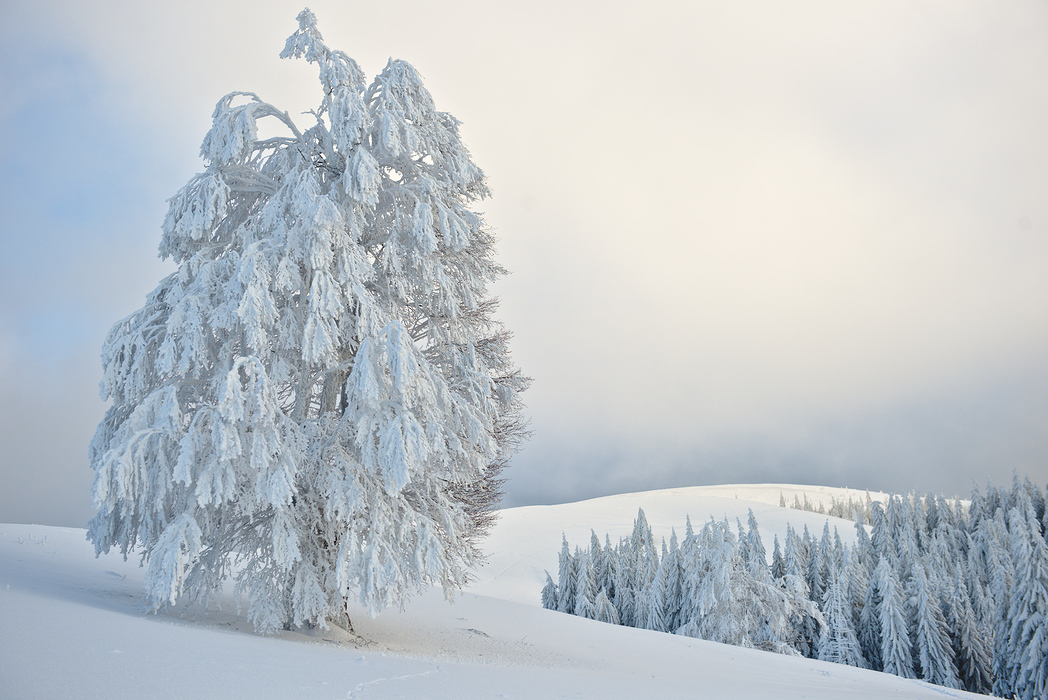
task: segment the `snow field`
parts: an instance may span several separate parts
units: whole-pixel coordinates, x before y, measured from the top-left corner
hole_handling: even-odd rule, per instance
[[[474,585],[449,606],[435,589],[409,601],[403,611],[389,610],[373,620],[358,610],[353,618],[358,638],[341,631],[285,632],[269,639],[255,635],[229,595],[220,601],[223,608],[191,613],[176,609],[154,616],[141,611],[143,569],[113,554],[96,559],[81,530],[22,525],[0,525],[0,698],[648,698],[926,698],[979,696],[853,668],[602,623],[541,609],[538,596],[548,568],[554,573],[563,530],[573,545],[588,543],[590,528],[613,539],[629,533],[638,507],[643,507],[657,537],[668,536],[671,526],[682,532],[686,512],[697,526],[710,516],[746,519],[747,508],[753,508],[769,551],[773,533],[782,537],[786,522],[820,532],[827,517],[749,500],[744,487],[738,487],[738,498],[712,495],[701,487],[615,496],[572,504],[508,509],[486,545],[491,558]],[[851,522],[837,521],[843,539],[854,536]]]

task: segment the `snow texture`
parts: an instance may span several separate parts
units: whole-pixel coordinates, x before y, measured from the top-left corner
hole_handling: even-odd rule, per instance
[[[18,525],[0,525],[0,687],[5,698],[281,698],[633,698],[824,699],[941,698],[945,689],[872,671],[604,623],[541,609],[540,594],[548,571],[555,572],[563,532],[574,541],[590,541],[591,529],[630,536],[637,509],[642,507],[659,540],[690,513],[694,520],[745,518],[752,507],[765,541],[784,534],[786,521],[820,532],[826,516],[777,508],[776,487],[741,487],[726,499],[697,488],[624,495],[572,504],[506,510],[484,547],[490,559],[473,588],[448,605],[438,587],[377,618],[355,617],[357,637],[337,630],[285,631],[270,639],[253,635],[248,617],[237,612],[231,588],[226,587],[207,611],[180,605],[149,615],[141,607],[144,570],[114,553],[95,558],[82,530]],[[950,698],[980,697],[951,689]],[[849,522],[834,523],[844,534]]]

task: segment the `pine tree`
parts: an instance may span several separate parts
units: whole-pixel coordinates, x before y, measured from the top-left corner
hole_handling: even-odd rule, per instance
[[[994,640],[993,667],[994,684],[992,693],[1001,697],[1010,697],[1014,691],[1016,658],[1010,645],[1011,623],[1010,612],[1014,579],[1013,553],[1009,547],[1009,533],[1004,517],[1004,506],[1006,501],[996,489],[988,484],[988,491],[994,494],[994,503],[999,504],[994,510],[992,517],[983,521],[984,529],[983,538],[990,568],[988,589],[993,602],[993,618],[991,622]]]
[[[664,621],[654,620],[651,617],[653,610],[653,606],[661,608],[661,603],[653,602],[656,584],[656,577],[659,566],[659,558],[654,546],[645,546],[639,551],[640,560],[637,567],[637,584],[634,605],[634,626],[645,629],[656,629],[655,625],[664,625]],[[650,537],[650,527],[647,535]]]
[[[1047,539],[1048,537],[1048,506],[1046,506],[1045,511],[1042,517],[1041,524],[1041,530]],[[1048,505],[1048,492],[1047,490],[1044,498],[1044,502]]]
[[[646,620],[646,628],[655,631],[666,632],[672,629],[667,621],[669,604],[671,597],[672,563],[667,549],[660,560],[650,587]],[[665,550],[665,541],[663,545]]]
[[[541,600],[543,608],[549,610],[557,610],[558,600],[557,586],[553,581],[548,571],[546,573],[546,583],[541,592]]]
[[[595,619],[598,621],[618,625],[620,622],[615,606],[611,603],[605,590],[601,589],[599,593],[595,604],[596,612]]]
[[[1010,519],[1014,559],[1016,563],[1015,584],[1008,615],[1008,649],[1011,659],[1012,687],[1017,696],[1025,700],[1048,697],[1048,546],[1040,532],[1040,525],[1033,507],[1027,503],[1012,509]]]
[[[883,671],[882,650],[882,633],[879,613],[882,603],[876,578],[871,575],[865,594],[857,633],[863,655],[872,670]]]
[[[811,589],[808,581],[810,536],[805,526],[804,536],[799,536],[796,531],[788,524],[786,533],[785,562],[786,579],[790,580],[793,586],[802,588],[811,600]],[[796,632],[794,646],[802,655],[811,658],[816,657],[818,638],[818,627],[815,620],[812,616],[804,615],[795,621]]]
[[[675,531],[671,529],[671,541],[665,558],[667,562],[666,580],[664,584],[665,592],[665,622],[667,631],[675,631],[680,623],[680,618],[683,601],[683,575],[680,549]]]
[[[766,550],[762,542],[758,525],[752,509],[748,509],[748,519],[747,546],[749,563],[751,570],[756,577],[767,577],[770,573],[768,566]]]
[[[576,595],[573,613],[578,616],[595,620],[596,613],[595,602],[598,592],[596,584],[596,573],[589,550],[577,550],[574,557],[577,562]]]
[[[577,572],[577,564],[570,551],[566,536],[562,534],[562,547],[559,556],[559,569],[557,590],[558,594],[557,610],[570,614],[574,613],[576,596]]]
[[[873,502],[872,507],[872,519],[870,536],[872,549],[878,561],[885,556],[894,555],[895,551],[891,533],[886,514],[880,502]]]
[[[865,598],[869,583],[869,578],[861,561],[855,550],[846,548],[842,583],[845,587],[845,593],[852,618],[852,622],[857,638],[861,636],[862,615]],[[860,652],[866,660],[865,648],[860,639]]]
[[[775,534],[773,541],[773,549],[771,569],[771,575],[774,580],[780,579],[785,575],[786,569],[785,561],[781,553],[778,537]]]
[[[951,638],[959,676],[965,688],[971,692],[988,694],[992,687],[992,679],[990,673],[992,665],[992,654],[988,640],[979,626],[968,595],[966,586],[959,570],[955,576],[950,592],[949,604],[946,610],[947,621],[951,631]]]
[[[864,668],[866,664],[853,625],[853,615],[847,595],[846,583],[833,571],[822,604],[822,611],[825,617],[826,625],[822,632],[818,646],[818,659]]]
[[[615,604],[621,624],[625,626],[634,626],[634,613],[636,594],[636,582],[634,577],[636,569],[636,564],[634,558],[635,554],[628,540],[621,540],[616,550],[618,566],[615,584]]]
[[[104,343],[102,396],[113,400],[90,446],[97,514],[88,532],[98,552],[144,548],[149,601],[155,609],[183,597],[202,601],[219,588],[237,558],[236,585],[249,599],[249,618],[264,634],[282,626],[346,621],[344,600],[353,594],[374,613],[429,583],[440,584],[449,598],[479,559],[477,541],[491,524],[499,494],[499,472],[524,435],[518,395],[529,383],[508,360],[507,334],[495,320],[487,285],[504,273],[493,257],[494,237],[470,206],[489,193],[483,176],[459,138],[457,120],[436,110],[414,67],[392,60],[369,86],[354,60],[322,43],[313,13],[305,10],[281,57],[303,57],[319,67],[324,96],[313,127],[302,132],[287,114],[250,93],[231,93],[219,101],[200,152],[208,166],[171,199],[159,252],[180,266],[150,294],[144,307],[114,326]],[[256,125],[262,118],[276,121],[288,135],[260,139]]]
[[[946,620],[922,565],[918,563],[914,565],[912,579],[912,597],[915,602],[916,615],[915,644],[921,671],[921,678],[927,682],[952,688],[962,688],[954,666],[953,649],[951,645]]]
[[[878,614],[881,636],[880,658],[881,656],[882,671],[906,678],[915,678],[912,659],[911,642],[905,616],[904,593],[893,566],[888,557],[883,557],[877,567],[873,577],[879,599]]]
[[[618,553],[616,549],[611,546],[610,537],[606,532],[604,551],[604,567],[602,571],[603,579],[598,582],[599,586],[605,590],[609,599],[614,603],[616,594],[616,582],[618,578]]]

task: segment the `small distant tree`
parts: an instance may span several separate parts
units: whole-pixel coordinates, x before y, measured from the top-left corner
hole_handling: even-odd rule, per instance
[[[573,613],[579,616],[594,619],[596,612],[595,602],[599,592],[597,588],[596,573],[589,550],[576,549],[575,558],[577,563],[576,596]]]
[[[546,582],[541,592],[541,600],[543,608],[549,610],[556,610],[558,603],[557,587],[548,571],[546,573]]]
[[[620,624],[619,617],[616,609],[609,599],[605,590],[602,588],[597,597],[595,605],[595,619],[598,621],[616,625]]]
[[[324,96],[311,127],[302,130],[286,113],[251,93],[233,92],[219,100],[200,152],[207,166],[171,199],[159,252],[179,265],[149,296],[144,307],[112,327],[103,347],[102,397],[113,400],[90,445],[97,515],[87,533],[98,553],[142,547],[148,565],[147,594],[154,609],[184,598],[205,601],[234,571],[256,629],[266,633],[285,625],[347,621],[344,600],[355,595],[373,614],[429,583],[440,584],[449,598],[479,560],[478,541],[493,521],[502,468],[524,435],[518,394],[529,384],[508,358],[508,334],[496,320],[488,285],[505,272],[493,259],[495,238],[471,206],[489,194],[484,177],[461,141],[455,117],[437,110],[414,67],[393,59],[369,85],[353,58],[325,46],[311,11],[304,10],[281,55],[317,64]],[[261,139],[256,124],[265,118],[276,122],[285,134]]]
[[[578,563],[572,555],[565,535],[562,534],[562,547],[559,555],[558,580],[557,588],[558,598],[557,610],[570,614],[574,613],[575,609]]]
[[[773,579],[777,580],[781,578],[785,575],[785,561],[782,555],[778,538],[776,533],[773,540],[773,550],[771,567],[770,572]]]

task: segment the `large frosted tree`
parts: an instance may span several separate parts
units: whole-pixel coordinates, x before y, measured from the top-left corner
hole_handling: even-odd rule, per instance
[[[179,265],[149,296],[144,307],[112,327],[103,349],[102,397],[113,401],[90,447],[97,515],[88,530],[97,552],[141,548],[148,563],[147,595],[154,608],[182,599],[205,600],[233,573],[257,629],[268,633],[282,626],[347,622],[345,600],[356,596],[373,614],[427,584],[440,584],[449,596],[466,581],[499,496],[499,473],[524,434],[518,395],[528,382],[510,362],[506,332],[494,319],[488,285],[505,271],[493,260],[494,237],[471,206],[489,194],[482,171],[473,163],[451,115],[438,111],[413,67],[392,59],[370,85],[353,59],[324,45],[313,14],[305,9],[281,56],[305,59],[318,67],[323,96],[312,126],[302,130],[282,111],[250,93],[232,93],[219,101],[200,151],[207,167],[171,199],[159,252]],[[262,139],[257,124],[267,118],[280,134]]]

